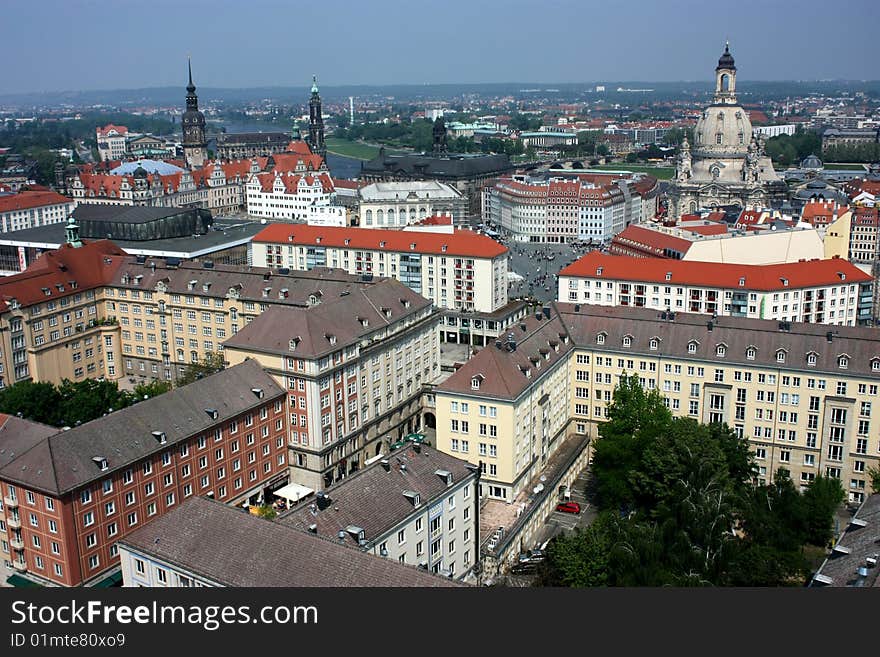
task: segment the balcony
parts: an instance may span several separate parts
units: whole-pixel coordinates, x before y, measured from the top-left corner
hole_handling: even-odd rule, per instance
[[[9,539],[10,546],[14,549],[23,550],[24,548],[24,544],[20,536],[16,536],[12,535]]]
[[[16,515],[12,515],[7,517],[7,524],[10,528],[15,529],[21,529],[21,523],[20,516]]]
[[[6,507],[11,508],[17,508],[19,505],[17,499],[12,497],[8,496],[4,496],[4,503]]]
[[[12,564],[14,568],[20,572],[27,572],[27,565],[25,561],[21,560],[13,560]]]

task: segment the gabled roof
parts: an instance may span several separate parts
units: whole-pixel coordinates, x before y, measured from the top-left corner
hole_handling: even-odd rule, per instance
[[[167,513],[128,534],[120,543],[130,549],[226,586],[243,587],[431,587],[464,586],[460,582],[431,574],[419,568],[380,557],[258,517],[216,501],[194,497]]]
[[[0,470],[20,455],[34,447],[46,438],[57,433],[58,429],[48,425],[0,413]]]
[[[26,190],[13,195],[5,196],[0,196],[0,214],[5,213],[53,205],[64,204],[71,204],[76,202],[72,199],[61,195],[53,191],[34,191]]]
[[[309,531],[310,525],[314,525],[318,535],[335,539],[340,529],[354,526],[364,529],[366,541],[373,542],[413,515],[415,511],[412,501],[403,495],[405,490],[419,493],[423,511],[434,501],[445,499],[449,485],[436,471],[445,471],[452,474],[452,487],[473,476],[467,462],[446,454],[432,447],[424,446],[417,451],[410,446],[393,451],[388,456],[389,470],[377,463],[356,472],[323,492],[330,498],[330,506],[322,510],[311,498],[312,504],[303,504],[278,518],[277,522],[302,531]],[[356,547],[358,541],[348,534],[343,541]]]
[[[58,432],[41,440],[0,469],[0,479],[13,482],[57,496],[107,477],[110,473],[130,466],[150,456],[166,450],[181,441],[283,394],[283,390],[260,367],[256,361],[246,361],[238,365],[71,429]],[[109,470],[102,471],[94,461],[95,456],[106,458]],[[161,445],[153,435],[153,430],[166,433],[166,445]],[[264,399],[259,398],[252,391],[253,387],[264,390]],[[205,409],[216,409],[220,417],[213,419]]]

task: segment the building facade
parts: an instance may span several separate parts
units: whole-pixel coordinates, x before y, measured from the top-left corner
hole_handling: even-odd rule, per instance
[[[361,469],[368,460],[388,451],[390,445],[419,428],[421,387],[439,373],[439,315],[430,302],[391,278],[369,286],[354,285],[335,296],[321,295],[322,301],[309,309],[271,308],[224,342],[224,357],[232,364],[255,359],[288,393],[286,410],[290,418],[291,481],[317,491]]]
[[[466,219],[466,199],[456,190],[448,185],[434,181],[409,181],[407,182],[386,182],[369,184],[359,189],[358,208],[359,226],[363,228],[399,228],[416,223],[428,217],[444,214],[452,216],[454,224],[462,222]]]
[[[458,579],[469,579],[478,560],[479,523],[478,466],[450,456],[431,447],[414,444],[394,451],[389,455],[279,517],[277,523],[357,547],[394,562],[417,565],[430,572]]]
[[[0,195],[0,232],[5,233],[45,225],[65,222],[77,205],[75,200],[50,191],[31,191],[25,190],[13,195]]]
[[[286,422],[283,407],[284,392],[254,363],[243,364],[65,431],[54,430],[50,436],[40,436],[36,430],[30,443],[0,469],[0,484],[3,488],[3,508],[11,553],[5,556],[15,569],[56,585],[74,586],[95,584],[120,563],[116,542],[141,525],[168,512],[193,495],[209,495],[219,502],[232,504],[269,498],[269,491],[287,482]]]
[[[491,424],[493,405],[497,422],[505,418],[494,439],[497,477],[485,476],[482,494],[506,500],[518,490],[521,474],[540,453],[545,440],[566,431],[595,437],[598,423],[605,421],[614,389],[621,376],[636,374],[645,388],[660,390],[673,414],[707,422],[724,422],[750,443],[759,471],[759,483],[770,481],[779,467],[787,469],[794,481],[806,486],[818,474],[839,478],[851,501],[859,502],[872,491],[867,470],[880,464],[880,442],[877,438],[877,392],[880,385],[880,354],[874,328],[838,327],[832,331],[826,326],[724,317],[707,323],[705,316],[652,310],[552,303],[548,310],[551,319],[527,318],[509,338],[479,352],[436,389],[438,449],[461,456],[463,444],[492,443],[491,428],[484,440],[482,423]]]
[[[507,248],[485,236],[464,230],[456,231],[452,234],[357,228],[342,228],[273,224],[255,236],[251,244],[251,262],[256,266],[283,267],[304,272],[315,267],[340,268],[356,276],[389,276],[399,280],[412,290],[431,300],[440,308],[486,312],[493,312],[507,304]]]
[[[845,259],[815,260],[777,265],[744,265],[607,255],[594,250],[560,271],[558,282],[558,301],[611,306],[642,307],[722,316],[743,317],[849,326],[868,324],[872,318],[873,278]]]
[[[256,133],[224,133],[217,136],[217,157],[221,160],[229,160],[250,159],[256,157],[264,157],[278,153],[285,152],[291,141],[290,135],[279,132],[260,132]]]
[[[246,195],[247,211],[250,216],[277,220],[303,222],[307,221],[314,208],[334,206],[335,192],[332,181],[328,173],[304,175],[288,171],[284,174],[281,170],[267,173],[252,174],[246,186]]]
[[[111,123],[106,126],[96,128],[96,135],[97,147],[100,161],[114,161],[123,159],[127,151],[128,128],[125,126],[118,126]]]

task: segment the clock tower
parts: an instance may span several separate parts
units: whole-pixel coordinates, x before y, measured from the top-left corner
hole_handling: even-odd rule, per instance
[[[319,155],[326,160],[326,146],[324,142],[324,128],[322,114],[322,107],[316,79],[313,75],[313,82],[309,104],[309,136],[308,141],[311,152]]]
[[[189,76],[189,83],[187,87],[186,108],[181,120],[183,133],[183,147],[187,166],[191,169],[202,167],[207,159],[207,144],[205,132],[205,117],[198,109],[198,98],[195,92],[196,88],[192,81],[191,62],[188,62]]]

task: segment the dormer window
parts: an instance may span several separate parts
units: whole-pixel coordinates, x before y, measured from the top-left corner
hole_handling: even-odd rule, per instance
[[[597,335],[597,344],[604,345],[605,343],[606,336],[607,334],[603,332],[602,332]]]
[[[739,286],[744,288],[746,280],[745,277],[740,277],[739,282]]]
[[[295,351],[297,347],[299,342],[299,338],[294,338],[289,341],[289,350],[291,351]]]
[[[788,279],[786,278],[780,278],[780,280],[782,284],[784,287],[788,287],[789,283]]]
[[[716,346],[716,356],[721,357],[725,357],[726,355],[726,346],[722,344],[720,344]]]
[[[875,358],[871,360],[871,370],[875,372],[880,371],[880,358]]]
[[[472,389],[477,390],[479,389],[481,384],[482,378],[483,377],[478,375],[471,378],[471,385]]]
[[[746,352],[746,356],[747,360],[755,360],[756,356],[756,348],[753,347],[749,347]]]
[[[779,349],[776,353],[776,361],[779,363],[784,363],[786,359],[786,353],[784,349]]]
[[[690,341],[688,344],[688,353],[691,354],[695,354],[697,350],[698,344],[698,342],[694,341]]]
[[[622,345],[625,347],[631,347],[632,345],[632,336],[628,335],[627,335],[623,337],[622,341]]]
[[[848,369],[849,357],[845,355],[842,355],[838,357],[838,367],[841,369]]]
[[[601,276],[603,272],[603,267],[597,267],[596,271],[596,275],[599,276]]]
[[[650,350],[654,351],[658,350],[659,346],[659,339],[657,338],[652,338],[649,342],[649,346]]]
[[[671,281],[672,275],[672,273],[671,272],[667,272],[665,276],[665,280],[667,281]]]
[[[812,352],[807,355],[807,364],[810,366],[815,366],[817,363],[817,354],[813,352]]]

